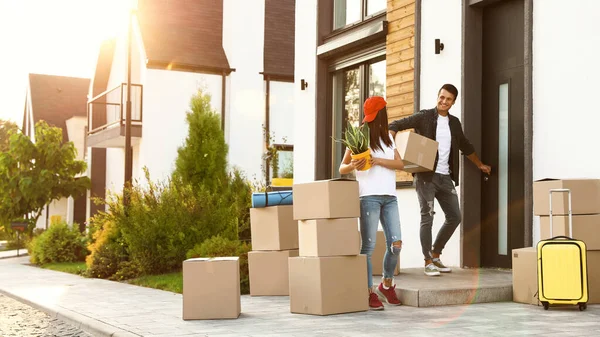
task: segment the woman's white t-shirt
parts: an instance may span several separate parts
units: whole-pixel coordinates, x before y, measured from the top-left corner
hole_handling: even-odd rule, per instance
[[[359,196],[378,195],[387,195],[396,196],[396,175],[395,170],[386,168],[382,166],[372,166],[369,170],[363,171],[356,170],[356,178],[359,183]],[[388,147],[382,141],[381,144],[383,151],[379,150],[374,151],[371,147],[371,157],[394,160],[395,144],[394,140],[390,133],[389,136],[392,142],[392,146]]]

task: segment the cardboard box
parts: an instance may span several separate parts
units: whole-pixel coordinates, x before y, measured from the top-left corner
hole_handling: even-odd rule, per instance
[[[549,215],[549,189],[559,189],[563,188],[571,190],[572,204],[572,214],[595,214],[600,213],[600,179],[568,179],[564,180],[554,179],[544,179],[533,182],[533,206],[535,215]],[[566,193],[554,193],[552,197],[553,201],[553,215],[564,215],[568,214],[568,197]]]
[[[376,245],[371,258],[372,264],[372,274],[374,275],[383,276],[383,262],[384,256],[386,249],[386,244],[385,235],[383,231],[378,231],[376,238]],[[400,272],[400,256],[398,256],[398,262],[395,270],[393,275],[398,275]]]
[[[600,250],[596,250],[594,251],[587,251],[587,261],[588,277],[588,281],[589,297],[588,304],[600,304]]]
[[[573,227],[573,231],[572,238],[584,241],[588,250],[600,250],[600,214],[595,214],[591,215],[572,215]],[[570,236],[569,231],[569,225],[568,216],[553,216],[553,232],[551,235],[550,230],[549,216],[540,216],[540,239],[542,240],[551,238],[555,236]]]
[[[250,286],[250,296],[289,296],[289,274],[288,261],[289,257],[298,257],[298,250],[286,250],[284,251],[252,251],[248,253],[249,280]]]
[[[332,179],[298,184],[294,184],[293,189],[294,206],[294,220],[330,219],[331,218],[358,218],[360,215],[360,207],[358,182],[354,180],[340,179]]]
[[[513,287],[513,302],[538,305],[537,292],[538,288],[537,273],[537,249],[534,247],[527,247],[529,248],[512,249],[512,265]]]
[[[261,208],[250,208],[252,243],[252,249],[256,251],[263,251],[285,250],[298,249],[298,227],[297,222],[293,218],[293,205],[287,205],[283,206],[273,206]]]
[[[214,319],[237,318],[241,313],[240,290],[239,257],[219,257],[217,258],[199,258],[184,260],[183,265],[183,320],[206,319]]]
[[[358,218],[342,218],[338,219],[301,220],[298,225],[299,237],[299,256],[333,256],[356,255],[360,254],[358,223]]]
[[[400,156],[404,162],[404,171],[413,173],[431,171],[433,170],[438,148],[438,142],[411,131],[405,132],[397,132],[395,139],[396,147]]]
[[[368,289],[366,273],[366,256],[361,254],[356,256],[320,257],[295,257],[289,259],[290,305],[290,311],[294,313],[324,315],[364,311],[368,310]]]

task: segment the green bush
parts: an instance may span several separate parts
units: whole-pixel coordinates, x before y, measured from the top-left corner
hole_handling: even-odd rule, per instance
[[[109,213],[100,212],[89,220],[88,236],[89,243],[88,248],[90,253],[86,258],[87,272],[87,276],[98,278],[110,278],[118,272],[119,268],[123,262],[128,261],[128,256],[122,236],[111,214]]]
[[[32,240],[29,246],[30,262],[37,264],[42,264],[56,262],[67,262],[84,261],[88,252],[86,246],[86,237],[80,233],[79,226],[74,223],[72,227],[64,223],[57,223],[50,226],[50,228]]]
[[[243,242],[231,240],[217,235],[205,241],[201,244],[197,245],[187,253],[187,258],[208,257],[220,257],[237,256],[239,257],[240,271],[240,288],[242,294],[249,294],[249,280],[248,257],[248,252],[251,251],[251,245]]]

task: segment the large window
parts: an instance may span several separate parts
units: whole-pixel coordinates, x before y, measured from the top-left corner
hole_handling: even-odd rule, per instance
[[[334,11],[334,30],[345,27],[352,24],[363,21],[367,18],[386,10],[387,3],[386,0],[335,0]]]
[[[386,65],[385,56],[371,59],[361,63],[345,68],[333,71],[333,91],[332,109],[333,113],[333,135],[336,139],[340,139],[348,123],[357,126],[361,124],[364,116],[363,111],[363,103],[366,98],[373,96],[381,96],[386,97]],[[339,177],[338,168],[346,148],[341,144],[337,142],[333,145],[332,166],[332,172],[335,177]]]
[[[293,149],[294,139],[292,117],[290,112],[294,104],[294,83],[270,80],[267,79],[266,84],[268,92],[268,114],[267,119],[268,123],[265,129],[266,144],[268,148],[264,162],[267,184],[273,183],[273,178],[293,178]]]

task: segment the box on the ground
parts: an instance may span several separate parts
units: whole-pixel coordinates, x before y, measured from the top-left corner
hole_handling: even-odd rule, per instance
[[[360,253],[358,225],[358,218],[339,218],[337,219],[300,220],[298,224],[299,240],[299,256],[333,256],[356,255]]]
[[[433,170],[438,148],[438,142],[411,131],[407,131],[403,132],[398,132],[395,138],[395,142],[398,152],[404,163],[404,171],[413,173],[420,172],[424,172]]]
[[[383,262],[386,250],[387,244],[386,245],[385,235],[383,231],[377,231],[376,240],[376,245],[371,257],[372,267],[372,274],[380,276],[383,275]],[[394,270],[394,275],[398,275],[400,271],[400,256],[398,256],[398,260],[395,271]]]
[[[600,214],[594,214],[590,215],[572,215],[573,229],[572,238],[584,241],[588,250],[600,250]],[[550,233],[550,225],[549,216],[540,216],[540,239],[542,240],[551,238],[555,236],[569,236],[569,220],[568,216],[553,216],[553,233]]]
[[[357,255],[355,256],[320,257],[295,257],[289,259],[290,305],[290,311],[294,313],[324,315],[364,311],[368,310],[368,289],[366,273],[366,255]]]
[[[360,208],[358,182],[354,180],[342,179],[334,179],[330,180],[324,180],[306,183],[294,184],[293,188],[294,202],[294,220],[300,220],[324,219],[337,218],[356,218],[360,216]]]
[[[529,304],[537,304],[538,300],[536,296],[538,287],[537,272],[537,249],[534,247],[526,247],[528,248],[512,249],[512,267],[513,289],[513,301],[515,302]]]
[[[283,206],[273,206],[261,208],[250,208],[252,243],[252,249],[257,251],[262,250],[268,251],[277,250],[283,250],[298,249],[298,227],[297,222],[293,218],[293,205],[287,205]]]
[[[241,312],[240,289],[239,257],[220,257],[216,258],[196,258],[183,261],[183,320],[208,319],[215,319],[238,318]]]
[[[589,297],[588,304],[600,304],[600,250],[595,250],[593,251],[587,251],[587,261],[588,281]]]
[[[600,213],[600,179],[544,179],[533,182],[533,206],[535,215],[549,215],[549,189],[570,189],[572,200],[572,214],[595,214]],[[553,193],[553,215],[564,215],[568,214],[568,197],[566,193]]]
[[[248,253],[249,280],[250,286],[250,296],[285,296],[289,295],[289,276],[288,261],[289,257],[298,257],[298,250],[285,250],[283,251],[252,251]]]

